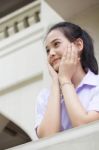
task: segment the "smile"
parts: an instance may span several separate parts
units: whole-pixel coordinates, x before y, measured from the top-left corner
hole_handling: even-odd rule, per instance
[[[54,60],[53,60],[52,64],[56,64],[59,60],[59,58]]]

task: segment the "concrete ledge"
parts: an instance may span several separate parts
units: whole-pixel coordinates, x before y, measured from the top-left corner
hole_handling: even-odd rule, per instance
[[[47,150],[65,150],[99,150],[99,121],[95,121],[97,122],[90,123],[86,125],[80,127],[74,128],[64,132],[59,133],[54,136],[47,138],[42,139],[37,141],[38,142],[30,142],[30,143],[19,146],[18,146],[14,148],[8,149],[11,150]]]

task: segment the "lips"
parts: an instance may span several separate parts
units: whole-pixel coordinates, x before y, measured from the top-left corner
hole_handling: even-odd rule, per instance
[[[60,59],[59,58],[55,58],[54,60],[53,58],[52,65],[58,63],[56,62]]]

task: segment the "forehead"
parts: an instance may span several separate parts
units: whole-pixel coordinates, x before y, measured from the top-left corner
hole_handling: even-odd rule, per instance
[[[48,34],[46,38],[45,43],[47,45],[52,42],[56,40],[59,40],[66,39],[66,38],[61,31],[57,30],[54,30],[49,33]]]

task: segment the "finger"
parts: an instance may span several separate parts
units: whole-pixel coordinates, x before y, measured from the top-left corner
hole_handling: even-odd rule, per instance
[[[72,45],[71,58],[72,62],[76,62],[76,61],[77,55],[76,57],[77,53],[76,55],[76,50],[73,43],[70,45]]]
[[[66,47],[63,54],[63,58],[66,58],[68,46],[66,46]]]
[[[65,51],[64,49],[63,57],[66,58],[67,50],[68,47],[66,47]]]
[[[72,43],[72,55],[71,53],[73,62],[76,62],[74,63],[78,62],[79,58],[78,60],[79,56],[78,58],[78,50],[76,46]]]
[[[48,62],[47,64],[49,72],[50,70],[51,72],[52,67]]]
[[[71,60],[71,58],[72,46],[73,45],[69,44],[67,50],[66,60],[69,61]]]
[[[64,51],[61,61],[62,63],[65,59],[66,61],[66,59],[67,47],[66,48]]]

